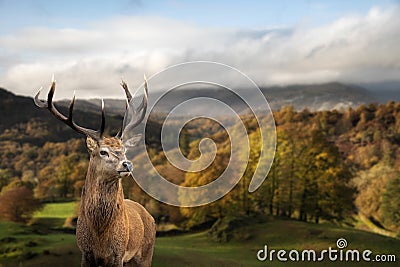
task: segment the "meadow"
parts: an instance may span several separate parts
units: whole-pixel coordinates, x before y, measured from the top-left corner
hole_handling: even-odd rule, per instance
[[[391,262],[381,263],[382,266],[398,266],[400,246],[400,240],[350,228],[339,227],[329,223],[316,224],[268,216],[249,219],[250,221],[234,229],[231,233],[232,239],[228,242],[216,242],[211,239],[208,230],[171,236],[157,237],[153,261],[153,266],[157,267],[166,266],[304,266],[381,266],[374,262],[331,262],[327,261],[319,262],[279,262],[276,258],[272,261],[259,262],[256,253],[266,245],[271,249],[299,250],[312,249],[319,251],[331,247],[336,249],[336,239],[345,238],[348,243],[348,249],[369,250],[373,251],[373,255],[380,254],[396,254],[397,262]],[[42,266],[79,266],[80,260],[80,252],[76,245],[74,229],[65,225],[65,221],[76,212],[76,202],[71,202],[46,204],[42,210],[36,213],[30,225],[26,225],[8,222],[0,222],[0,266],[27,266],[31,267]]]

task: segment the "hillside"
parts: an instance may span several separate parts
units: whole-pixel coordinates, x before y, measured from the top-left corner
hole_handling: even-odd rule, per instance
[[[35,108],[32,98],[23,96],[17,96],[10,92],[0,87],[0,132],[15,125],[21,123],[26,123],[33,118],[37,118],[42,117],[44,121],[49,118],[48,114],[43,115],[39,108]]]
[[[42,145],[44,141],[65,141],[72,138],[81,137],[76,133],[60,122],[49,112],[36,107],[31,97],[19,96],[0,88],[0,141],[13,141],[28,142]],[[98,129],[101,120],[99,108],[88,111],[77,108],[74,111],[74,120],[79,124],[87,128]],[[106,129],[114,129],[110,130],[113,134],[121,127],[122,119],[122,114],[106,114]],[[62,113],[68,114],[67,107],[59,106]]]
[[[394,254],[399,261],[400,240],[381,236],[354,229],[342,228],[329,224],[314,224],[288,220],[284,220],[274,217],[247,218],[248,222],[230,229],[231,233],[234,237],[228,243],[221,243],[210,240],[208,231],[197,232],[165,237],[157,237],[153,259],[153,267],[170,266],[193,266],[197,267],[206,266],[308,266],[358,266],[377,266],[372,262],[331,262],[327,260],[320,262],[279,262],[276,258],[272,261],[261,262],[257,260],[257,252],[266,245],[271,249],[299,250],[312,249],[318,252],[329,247],[336,248],[336,241],[340,238],[346,238],[348,245],[347,249],[356,249],[361,251],[368,249],[372,251],[374,255],[381,254],[390,255]],[[34,224],[35,233],[30,233],[26,226],[10,223],[0,223],[3,230],[0,234],[0,240],[3,249],[0,253],[0,264],[5,267],[12,266],[27,266],[31,267],[42,266],[78,266],[80,261],[80,252],[76,245],[75,236],[61,228],[62,222],[55,228],[49,229],[43,224]],[[51,221],[59,218],[44,217],[39,213],[37,220],[44,220]],[[383,266],[398,266],[398,262],[385,262]]]
[[[381,236],[357,230],[337,227],[330,224],[322,224],[318,225],[290,220],[284,220],[273,217],[250,219],[249,223],[239,226],[231,231],[237,236],[228,243],[217,243],[209,240],[209,232],[204,232],[179,236],[158,238],[156,242],[154,261],[154,266],[273,266],[373,266],[377,266],[375,262],[345,262],[324,260],[319,262],[295,262],[291,261],[281,262],[276,258],[276,252],[281,249],[288,251],[295,249],[299,251],[306,250],[314,250],[319,252],[330,247],[337,250],[336,241],[340,238],[346,239],[348,245],[346,249],[356,249],[362,251],[368,249],[373,251],[373,255],[382,254],[396,254],[396,262],[389,262],[381,263],[387,266],[398,266],[400,246],[400,240]],[[257,252],[267,244],[269,252],[275,250],[274,259],[270,261],[257,261]]]

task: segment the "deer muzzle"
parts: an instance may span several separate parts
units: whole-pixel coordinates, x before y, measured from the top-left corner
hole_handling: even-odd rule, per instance
[[[133,168],[133,166],[132,162],[128,161],[124,161],[122,164],[122,165],[127,172],[131,172]]]

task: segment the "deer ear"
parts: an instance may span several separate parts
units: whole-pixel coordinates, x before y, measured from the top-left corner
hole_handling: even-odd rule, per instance
[[[136,146],[139,142],[141,140],[142,136],[141,134],[138,134],[129,139],[124,142],[124,146],[128,147],[132,147]]]
[[[89,153],[93,153],[93,152],[98,146],[98,144],[96,140],[88,136],[86,139],[86,145],[89,152]]]

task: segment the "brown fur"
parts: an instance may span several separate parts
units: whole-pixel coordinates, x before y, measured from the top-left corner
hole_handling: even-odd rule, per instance
[[[120,139],[116,138],[103,138],[102,143],[103,145],[108,146],[112,148],[122,148],[122,141]]]
[[[81,203],[76,232],[78,245],[82,252],[82,266],[123,266],[123,262],[130,266],[151,266],[152,257],[156,231],[153,217],[140,204],[124,198],[121,179],[117,171],[122,161],[126,160],[121,140],[116,138],[103,138],[99,143],[88,137],[87,146],[91,155],[85,183],[82,193]],[[118,156],[114,161],[102,158],[99,153],[100,149],[107,149]],[[114,164],[116,168],[115,173],[108,168]]]

